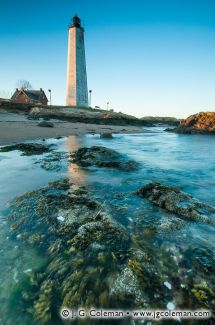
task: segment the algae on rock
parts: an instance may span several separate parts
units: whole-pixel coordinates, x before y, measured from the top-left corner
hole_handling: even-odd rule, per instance
[[[211,224],[215,224],[215,223],[212,217],[215,216],[215,208],[199,201],[195,199],[191,196],[181,191],[177,188],[170,187],[159,183],[150,183],[138,190],[137,194],[141,196],[141,197],[145,197],[151,202],[163,209],[169,212],[175,213],[185,219],[193,221],[199,221]]]
[[[11,235],[15,241],[23,241],[49,257],[46,267],[29,276],[28,287],[20,298],[27,310],[37,321],[45,324],[61,322],[58,313],[61,307],[76,308],[82,307],[87,308],[93,307],[110,308],[160,308],[165,309],[168,301],[175,301],[178,308],[185,308],[189,298],[189,307],[212,307],[214,303],[213,292],[208,289],[211,282],[209,276],[213,259],[208,257],[208,252],[197,251],[191,252],[183,248],[166,247],[156,239],[159,222],[157,227],[148,227],[145,232],[141,230],[138,223],[131,223],[133,228],[129,229],[116,222],[101,203],[93,197],[92,193],[86,186],[77,187],[67,179],[51,182],[48,187],[36,190],[16,198],[11,204],[8,219],[11,225]],[[200,277],[207,264],[207,283],[203,288],[198,286],[195,276]],[[192,272],[188,272],[193,260]],[[168,288],[163,283],[172,283]],[[189,260],[185,254],[194,257]],[[167,225],[168,231],[173,229]],[[180,299],[177,298],[180,291]]]
[[[81,148],[72,154],[72,162],[78,164],[79,166],[86,167],[90,166],[103,167],[112,168],[121,170],[126,171],[134,171],[138,169],[138,163],[132,160],[130,160],[126,157],[111,149],[100,146],[93,146],[89,148]]]
[[[50,152],[52,149],[53,145],[46,145],[35,143],[19,143],[21,144],[17,144],[5,146],[0,148],[0,152],[8,152],[16,150],[21,151],[23,156],[41,155],[42,154]]]

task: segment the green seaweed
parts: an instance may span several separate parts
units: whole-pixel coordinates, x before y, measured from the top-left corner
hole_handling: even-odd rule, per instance
[[[0,152],[8,152],[17,150],[22,152],[22,155],[25,156],[39,155],[50,152],[51,151],[53,146],[50,145],[46,146],[41,144],[35,143],[19,143],[21,144],[16,144],[3,147],[0,148]]]
[[[214,304],[214,292],[209,290],[209,286],[197,287],[192,275],[188,273],[184,281],[184,262],[179,255],[186,256],[186,252],[182,251],[172,250],[156,241],[157,227],[149,227],[147,222],[140,227],[138,223],[132,225],[131,233],[109,215],[98,201],[93,199],[92,193],[88,188],[73,186],[67,178],[50,183],[46,188],[36,190],[25,194],[12,201],[8,218],[11,228],[11,236],[16,240],[20,240],[32,246],[48,258],[46,267],[26,277],[26,288],[22,291],[17,291],[16,297],[19,301],[19,307],[24,306],[35,322],[43,324],[60,323],[59,312],[61,307],[77,308],[81,306],[89,308],[92,306],[106,308],[166,308],[167,303],[173,300],[179,290],[181,295],[179,304],[180,308],[197,307],[203,307],[212,308]],[[168,280],[172,285],[171,291],[163,283]],[[179,287],[183,280],[186,284],[186,290]],[[199,257],[201,252],[197,252]]]
[[[47,155],[41,159],[36,161],[35,164],[39,164],[41,168],[45,169],[47,171],[60,171],[65,168],[63,165],[67,166],[68,162],[68,154],[64,153],[66,152],[60,152],[54,151]],[[64,162],[64,165],[63,164]]]

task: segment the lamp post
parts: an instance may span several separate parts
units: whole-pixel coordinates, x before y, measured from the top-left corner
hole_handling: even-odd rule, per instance
[[[51,104],[51,89],[48,89],[50,96],[50,106]]]
[[[91,102],[92,90],[89,90],[89,106],[91,109]]]
[[[109,102],[107,102],[107,111],[109,108]]]

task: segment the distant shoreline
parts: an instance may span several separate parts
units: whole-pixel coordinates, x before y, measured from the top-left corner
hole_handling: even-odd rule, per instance
[[[54,128],[44,127],[40,127],[37,125],[39,121],[34,121],[28,120],[18,121],[14,120],[10,121],[1,121],[1,114],[0,116],[0,145],[2,146],[25,141],[44,139],[50,138],[54,138],[66,136],[73,136],[71,135],[79,136],[87,134],[106,133],[125,133],[129,134],[136,133],[144,133],[149,131],[137,126],[126,126],[108,125],[84,123],[76,123],[60,121],[53,121],[54,125]]]

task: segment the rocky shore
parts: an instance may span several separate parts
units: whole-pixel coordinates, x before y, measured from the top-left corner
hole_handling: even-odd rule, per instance
[[[214,135],[215,133],[215,112],[201,112],[194,115],[192,115],[187,118],[186,119],[181,121],[179,126],[175,128],[167,128],[166,131],[171,132],[173,132],[181,134],[210,134]]]
[[[115,112],[112,110],[107,111],[107,110],[96,109],[86,108],[74,108],[62,106],[47,106],[41,105],[37,107],[32,104],[22,104],[9,101],[0,101],[0,114],[2,110],[3,111],[11,113],[24,114],[30,119],[36,120],[40,118],[49,119],[55,119],[75,123],[100,124],[110,125],[139,126],[145,126],[168,125],[177,126],[181,121],[173,117],[158,117],[148,116],[139,118],[119,112]]]
[[[105,204],[103,196],[100,192],[100,186],[96,189],[91,186],[74,184],[69,178],[62,178],[51,182],[45,187],[39,188],[17,197],[8,205],[4,215],[9,227],[8,239],[12,240],[16,248],[22,244],[35,250],[46,259],[46,264],[36,270],[28,269],[24,271],[24,277],[16,285],[15,296],[19,304],[16,309],[19,324],[20,309],[25,312],[26,324],[31,320],[37,324],[62,324],[59,314],[61,307],[76,308],[89,308],[93,306],[97,308],[162,309],[213,309],[215,305],[213,288],[215,253],[205,247],[198,247],[190,245],[173,243],[175,236],[179,238],[190,223],[210,227],[214,226],[214,208],[197,200],[190,195],[180,190],[160,183],[150,183],[131,191],[114,191],[109,187],[108,204]],[[38,144],[34,143],[20,144],[1,148],[1,154],[18,150],[25,156],[33,156],[33,162],[48,172],[61,167],[61,164],[73,164],[82,169],[88,170],[92,167],[99,170],[104,169],[107,176],[111,169],[130,176],[130,183],[133,179],[132,172],[136,172],[140,167],[137,162],[114,150],[101,146],[82,147],[72,153],[56,151],[55,145]],[[133,201],[131,208],[133,220],[127,222],[128,204]],[[130,318],[117,322],[117,324],[130,324]],[[148,212],[142,212],[145,200],[149,206]],[[0,315],[0,321],[5,324],[6,318]],[[117,218],[120,213],[123,217],[121,222]],[[159,209],[165,212],[158,215]],[[170,240],[165,243],[168,235]],[[138,319],[136,324],[142,324]],[[92,323],[87,320],[87,325]],[[212,324],[209,319],[207,324]],[[159,323],[165,324],[164,320]]]
[[[102,204],[94,199],[91,192],[87,187],[71,184],[68,179],[64,179],[50,183],[48,187],[33,191],[15,199],[11,204],[8,218],[10,225],[11,235],[15,243],[22,242],[43,252],[48,258],[46,268],[37,272],[29,272],[25,280],[25,289],[21,291],[20,303],[27,307],[27,313],[32,316],[36,322],[43,324],[56,323],[61,322],[56,311],[62,307],[87,308],[94,306],[101,308],[144,308],[154,306],[167,309],[169,301],[180,295],[180,299],[176,299],[178,308],[210,308],[213,304],[214,293],[211,287],[200,285],[193,277],[195,273],[200,278],[203,271],[206,277],[210,276],[214,269],[214,263],[213,254],[207,250],[185,249],[178,252],[166,251],[162,248],[156,250],[147,243],[159,231],[165,231],[159,226],[155,231],[151,231],[145,239],[141,233],[134,235],[126,230],[125,227],[115,221]],[[177,218],[172,220],[172,226],[166,227],[165,232],[169,233],[180,226],[176,223]],[[149,192],[149,186],[139,191],[141,195]],[[165,195],[167,188],[160,186],[161,195]],[[171,205],[175,206],[174,197],[170,197]],[[191,254],[192,258],[189,262],[186,254]],[[180,227],[185,227],[187,223],[181,222]],[[130,324],[124,320],[121,324]],[[185,272],[192,267],[192,272]],[[202,221],[200,217],[197,221]]]
[[[44,109],[34,108],[29,112],[29,117],[36,119],[37,118],[49,118],[72,122],[73,123],[79,122],[80,123],[92,124],[115,125],[120,125],[125,126],[129,125],[134,126],[150,126],[150,123],[144,122],[134,116],[128,115],[121,113],[117,113],[109,111],[99,111],[91,109],[92,110],[84,109],[54,109],[56,110],[50,109]]]
[[[148,126],[152,125],[150,122],[144,121],[133,116],[125,114],[120,112],[108,111],[99,109],[83,108],[74,108],[62,106],[47,106],[41,105],[37,107],[32,104],[23,104],[11,102],[0,102],[0,113],[3,112],[22,114],[25,114],[29,119],[38,120],[39,118],[50,119],[55,119],[68,122],[75,123],[97,124],[99,125],[103,124],[107,125],[142,126]]]
[[[178,126],[180,124],[180,120],[176,118],[172,117],[168,117],[150,116],[146,116],[141,118],[141,121],[145,123],[148,123],[155,126],[158,125],[163,125]]]

